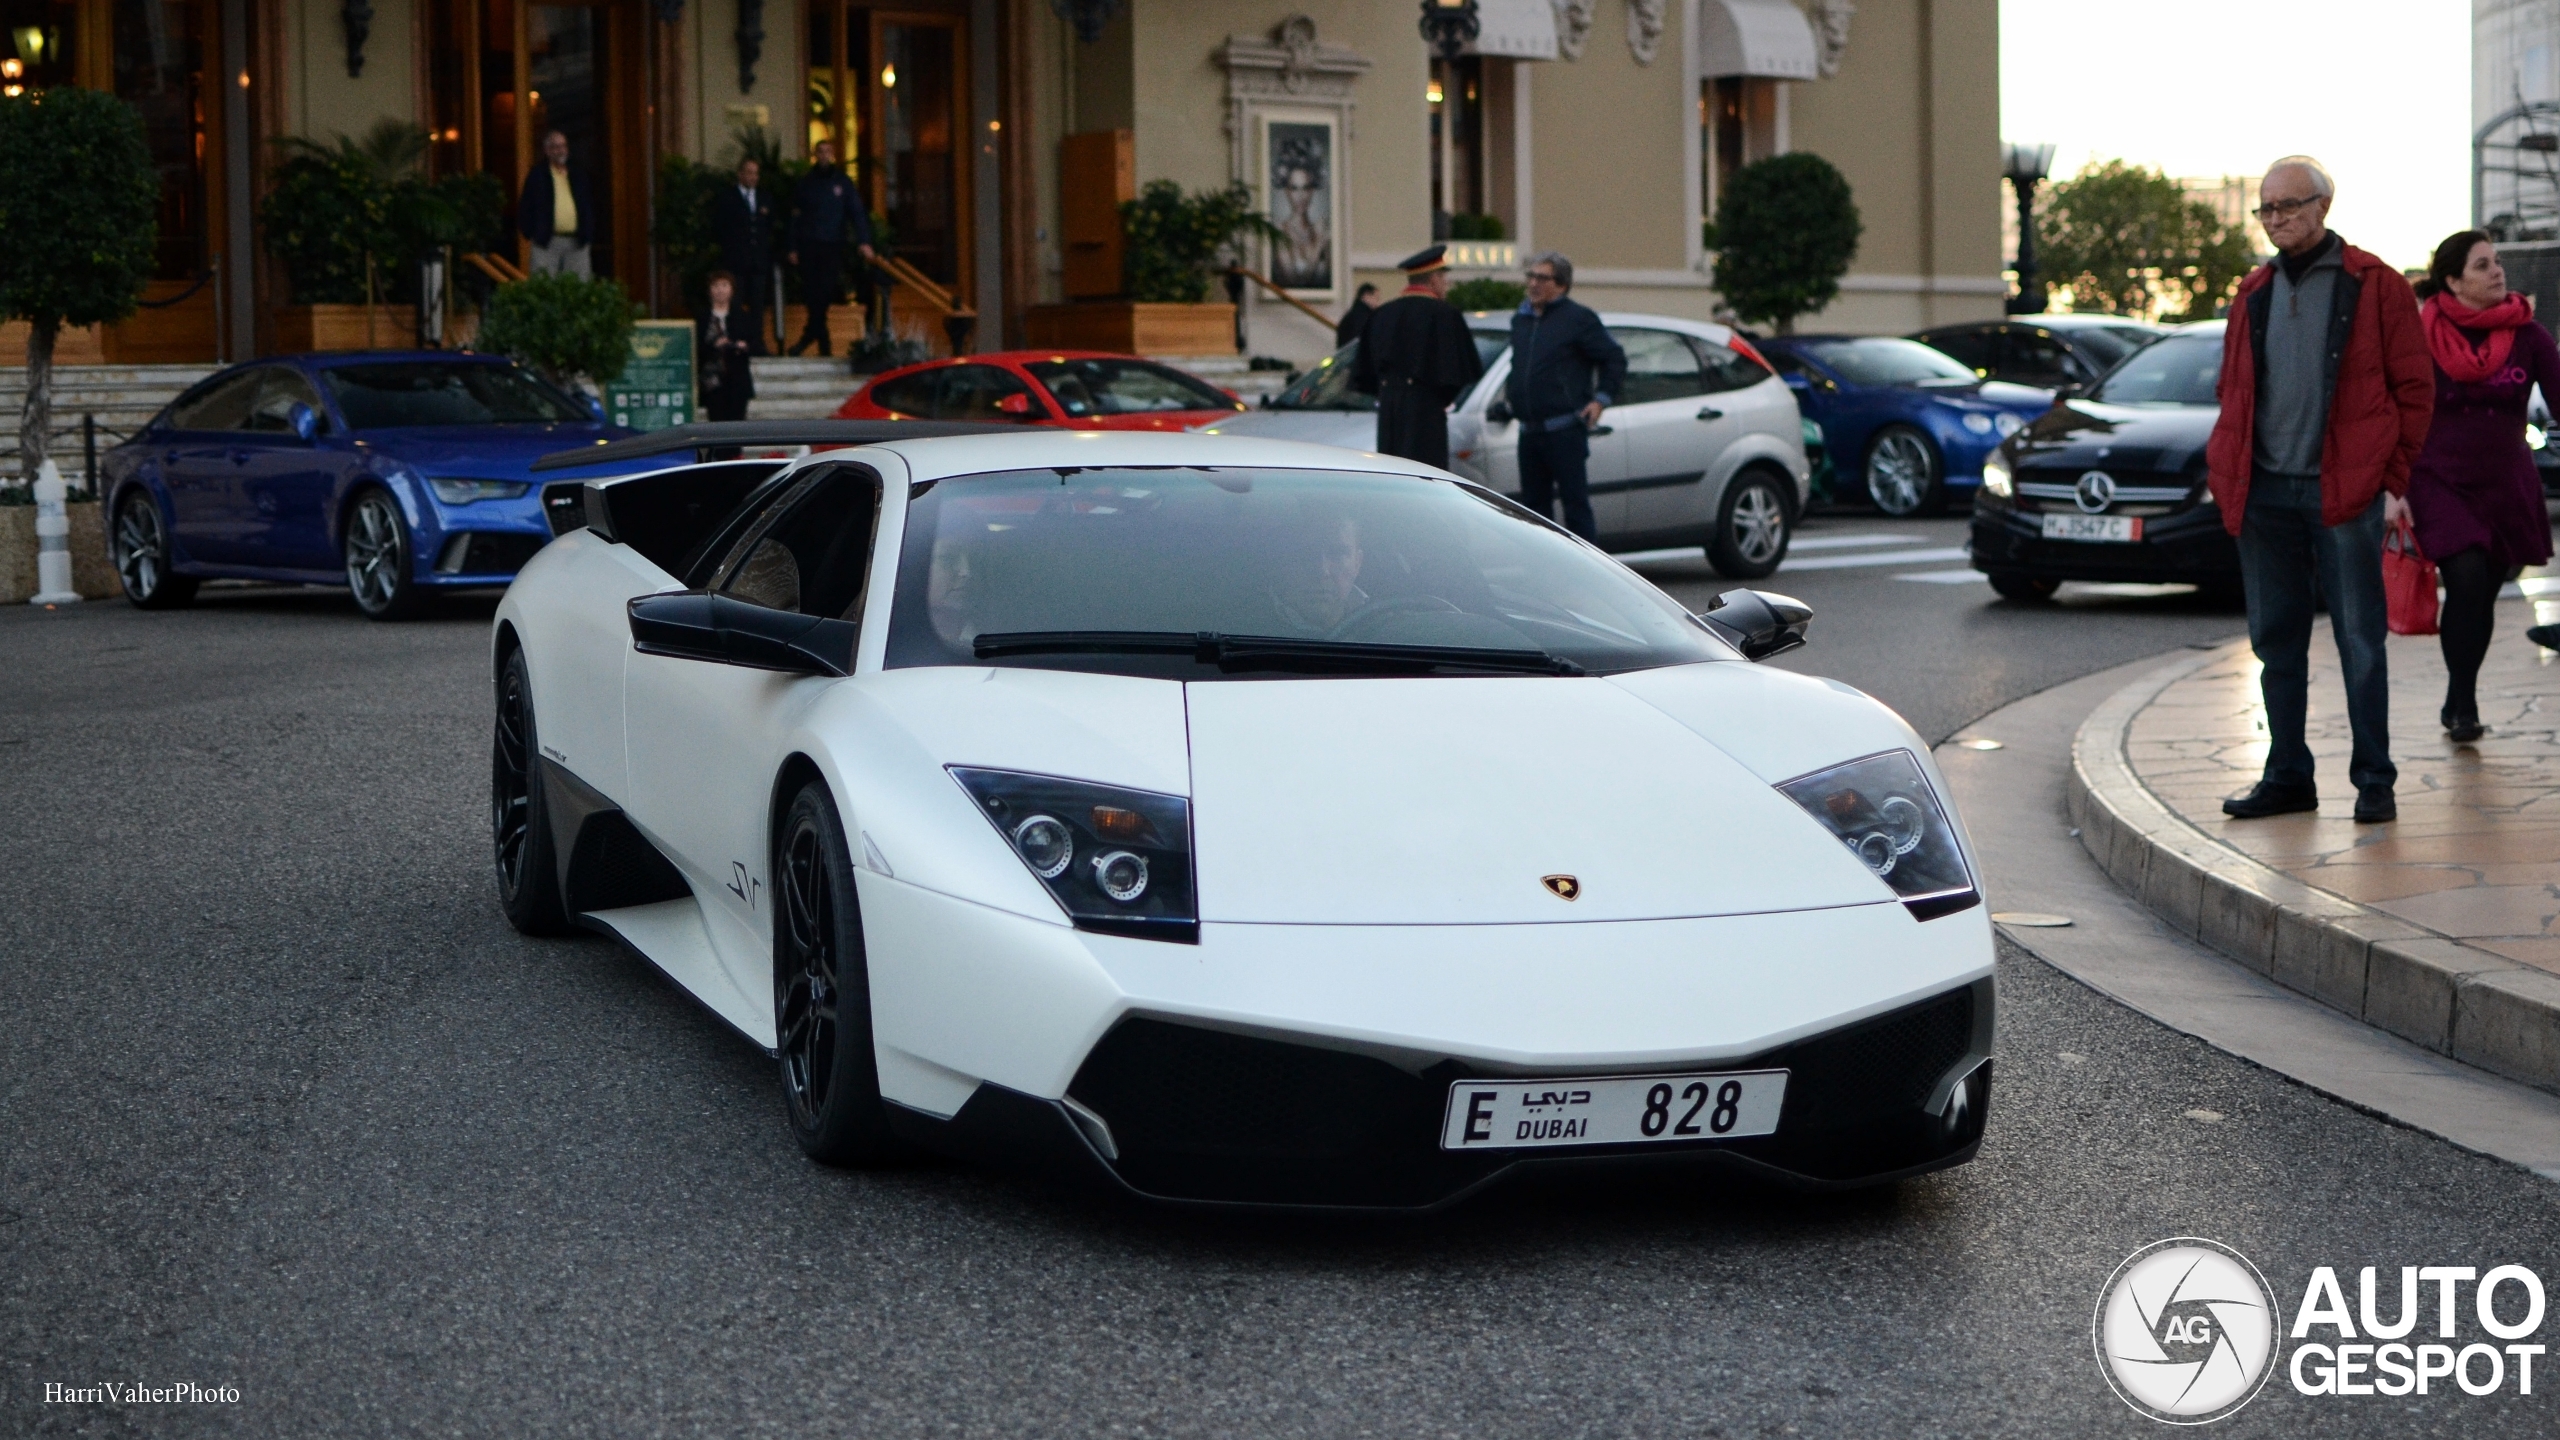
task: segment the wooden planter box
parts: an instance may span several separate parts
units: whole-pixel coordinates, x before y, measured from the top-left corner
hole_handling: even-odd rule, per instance
[[[30,505],[0,506],[0,603],[23,604],[35,593],[37,577],[36,508]],[[95,503],[74,503],[67,506],[70,528],[69,545],[73,560],[74,589],[85,598],[98,599],[119,595],[122,591],[106,556],[100,506]]]
[[[279,307],[275,312],[274,345],[279,353],[381,349],[413,349],[417,345],[414,306],[398,305],[327,304]],[[368,308],[372,313],[370,341],[368,337]]]
[[[1105,300],[1030,307],[1025,316],[1025,342],[1032,348],[1082,349],[1145,355],[1202,356],[1235,354],[1235,307],[1228,303],[1183,304]]]

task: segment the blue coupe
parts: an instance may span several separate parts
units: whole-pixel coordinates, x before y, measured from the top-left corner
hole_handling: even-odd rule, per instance
[[[1961,362],[1927,345],[1904,338],[1818,335],[1774,337],[1754,342],[1794,392],[1804,416],[1820,425],[1845,498],[1861,491],[1883,512],[1897,517],[1939,513],[1956,490],[1969,499],[1985,457],[2005,438],[2051,407],[2053,391],[1982,379]]]
[[[230,367],[192,387],[101,460],[110,554],[129,600],[145,609],[184,606],[208,577],[348,585],[364,614],[384,621],[414,614],[432,589],[504,585],[555,532],[581,522],[579,471],[537,483],[530,464],[544,455],[632,434],[603,422],[597,409],[502,357],[440,352],[367,352],[271,358]]]

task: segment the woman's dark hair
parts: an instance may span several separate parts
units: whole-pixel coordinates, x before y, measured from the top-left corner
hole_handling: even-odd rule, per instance
[[[1372,283],[1363,283],[1358,287],[1354,297],[1355,301],[1377,293],[1378,287]]]
[[[705,279],[706,290],[710,284],[725,281],[736,287],[736,277],[726,269],[713,269]]]
[[[2436,247],[2425,276],[2414,288],[2419,299],[2424,300],[2447,290],[2452,280],[2463,273],[2473,248],[2480,243],[2490,242],[2492,237],[2478,229],[2468,229],[2449,236]]]

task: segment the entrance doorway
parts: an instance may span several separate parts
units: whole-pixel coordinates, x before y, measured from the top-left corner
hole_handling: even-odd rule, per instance
[[[855,176],[873,210],[887,222],[887,251],[970,303],[974,286],[967,109],[969,34],[963,7],[882,9],[828,2],[811,6],[807,143],[831,138],[856,165]]]

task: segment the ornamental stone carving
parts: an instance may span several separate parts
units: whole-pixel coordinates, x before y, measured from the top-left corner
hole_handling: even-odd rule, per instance
[[[1556,23],[1558,49],[1564,59],[1577,60],[1581,57],[1595,18],[1597,0],[1552,0]]]
[[[1849,41],[1850,26],[1857,7],[1851,0],[1817,0],[1814,9],[1817,69],[1820,78],[1836,78]]]
[[[1315,22],[1306,15],[1294,15],[1283,21],[1269,36],[1233,35],[1215,52],[1215,60],[1227,72],[1228,132],[1240,137],[1245,108],[1254,101],[1303,100],[1341,106],[1347,122],[1352,82],[1372,68],[1372,61],[1349,48],[1324,42],[1317,36]]]
[[[1656,57],[1666,24],[1667,0],[1627,0],[1627,42],[1633,58],[1640,65],[1650,65]]]

